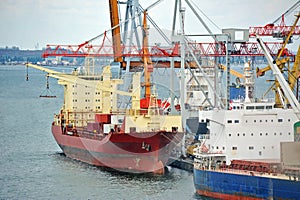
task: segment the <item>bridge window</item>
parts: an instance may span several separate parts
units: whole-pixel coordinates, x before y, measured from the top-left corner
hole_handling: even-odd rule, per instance
[[[246,106],[246,109],[249,110],[253,110],[254,108],[254,106]]]
[[[255,108],[259,110],[264,109],[264,106],[256,106]]]

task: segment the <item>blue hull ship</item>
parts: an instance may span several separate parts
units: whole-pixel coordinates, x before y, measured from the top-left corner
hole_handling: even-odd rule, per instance
[[[286,179],[280,179],[280,177],[272,176],[264,176],[256,175],[252,173],[246,174],[239,174],[231,172],[213,171],[206,170],[194,168],[194,183],[196,190],[198,194],[214,198],[225,199],[250,199],[248,200],[257,199],[293,199],[295,200],[300,199],[300,180],[294,180],[294,177],[290,177],[292,180]]]

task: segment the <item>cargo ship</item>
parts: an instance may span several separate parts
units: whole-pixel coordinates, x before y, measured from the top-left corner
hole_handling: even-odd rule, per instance
[[[204,111],[200,112],[199,119],[204,128],[199,136],[199,143],[198,147],[194,149],[194,183],[196,192],[200,195],[221,199],[299,199],[300,195],[300,142],[295,142],[295,138],[299,139],[300,133],[299,131],[300,123],[295,113],[290,109],[275,108],[272,103],[268,102],[251,103],[241,102],[234,102],[232,105],[232,110],[218,110]]]
[[[274,106],[275,102],[264,100],[253,99],[254,84],[253,79],[253,71],[247,63],[244,68],[245,82],[245,98],[237,99],[230,102],[229,109],[218,109],[220,108],[204,109],[199,111],[199,139],[198,144],[193,153],[194,157],[194,167],[193,171],[194,179],[194,184],[197,194],[209,197],[221,199],[300,199],[300,127],[299,114],[300,108],[299,103],[277,66],[271,61],[274,61],[259,38],[257,40],[262,47],[269,64],[280,86],[282,94],[287,98],[281,101],[289,103],[282,106]]]
[[[141,84],[141,72],[133,73],[130,91],[125,91],[119,90],[119,86],[123,83],[123,79],[112,78],[111,67],[107,66],[103,67],[101,74],[97,75],[93,74],[90,69],[85,71],[76,69],[70,74],[63,73],[39,66],[27,63],[27,67],[34,68],[46,72],[48,76],[57,79],[59,84],[64,87],[64,103],[60,111],[55,115],[52,124],[52,132],[56,141],[66,156],[96,166],[102,166],[125,172],[136,173],[156,173],[160,174],[164,173],[164,168],[172,151],[176,146],[180,145],[184,134],[183,134],[180,115],[164,115],[161,105],[161,100],[158,98],[153,85],[151,85],[151,95],[141,98],[142,87]],[[128,96],[130,100],[130,107],[122,108],[118,106],[118,97]]]

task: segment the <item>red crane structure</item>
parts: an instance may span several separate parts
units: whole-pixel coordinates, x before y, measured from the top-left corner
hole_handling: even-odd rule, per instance
[[[67,57],[93,57],[114,58],[114,61],[120,63],[122,68],[126,68],[126,62],[123,58],[139,58],[130,60],[130,67],[135,67],[142,66],[143,62],[142,58],[145,56],[157,61],[154,67],[170,67],[170,62],[166,61],[165,57],[180,57],[179,48],[180,50],[180,45],[176,43],[164,47],[155,45],[151,46],[143,46],[142,48],[137,45],[131,44],[132,45],[124,44],[121,41],[120,24],[118,14],[118,2],[115,0],[109,0],[110,4],[110,12],[112,37],[111,38],[107,36],[108,31],[85,42],[79,45],[52,45],[48,44],[42,55],[44,58],[56,56]],[[226,57],[226,47],[225,43],[216,41],[217,42],[191,42],[187,43],[194,52],[194,54],[200,57]],[[242,43],[231,43],[229,55],[233,57],[245,56],[260,57],[264,56],[262,49],[257,42],[244,42]],[[270,25],[263,27],[250,27],[249,32],[249,36],[253,36],[257,34],[261,36],[270,36],[279,33],[284,36],[288,33],[292,26],[286,26],[284,23],[284,19],[282,16],[282,22],[280,26]],[[264,42],[272,56],[277,56],[278,52],[281,50],[283,42]],[[292,35],[300,35],[300,27],[296,26]],[[96,45],[92,44],[93,40],[103,37],[101,43]],[[295,55],[287,50],[284,55],[289,56],[293,59]],[[180,68],[180,62],[175,60],[174,67],[176,68]],[[196,67],[196,63],[190,62],[189,67]],[[143,50],[147,48],[147,53]],[[297,6],[295,3],[294,7]]]
[[[277,26],[272,23],[273,24],[268,24],[264,26],[252,27],[249,28],[249,36],[251,37],[255,37],[256,35],[263,36],[271,36],[281,38],[281,37],[285,37],[290,33],[293,26],[287,26],[284,21],[284,15],[282,15],[282,20],[279,26]],[[300,35],[300,26],[296,26],[293,32],[292,31],[292,35]]]
[[[300,6],[300,1],[297,1],[296,3],[283,14],[279,17],[272,23],[268,24],[264,26],[250,27],[249,30],[249,36],[251,37],[255,37],[256,35],[263,36],[271,36],[279,38],[283,38],[287,37],[290,32],[293,35],[300,35],[300,26],[294,26],[296,27],[291,26],[287,26],[285,23],[285,16],[286,16]],[[279,21],[281,18],[281,21],[279,25],[275,25],[275,23]],[[292,32],[291,30],[294,28],[294,29]]]
[[[100,45],[85,44],[81,45],[47,45],[42,55],[44,58],[53,56],[72,57],[114,57],[133,57],[140,58],[145,55],[142,49],[140,49],[136,46],[126,46],[122,45],[121,48],[120,54],[115,54],[113,43],[109,44],[104,41],[110,41],[106,34],[102,44]],[[212,57],[210,56],[218,57],[226,55],[226,48],[223,42],[206,43],[196,42],[192,43],[188,43],[192,48],[195,54],[206,57]],[[232,50],[229,56],[263,56],[262,50],[256,42],[239,43],[232,44]],[[179,48],[179,44],[172,45],[174,46],[164,48],[157,46],[149,46],[149,54],[146,56],[159,58],[166,57],[178,57],[180,56],[178,52]],[[282,46],[282,42],[265,42],[268,49],[272,56],[276,56],[278,52]],[[293,54],[289,53],[288,56],[293,56]]]

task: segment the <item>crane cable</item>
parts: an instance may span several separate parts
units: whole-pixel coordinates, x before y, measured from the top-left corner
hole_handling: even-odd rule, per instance
[[[191,0],[189,1],[204,15],[217,29],[221,31],[222,29],[208,17],[199,7],[199,5],[198,7],[196,3],[195,3]]]
[[[104,32],[94,37],[80,45],[78,46],[83,46],[90,43],[91,42],[103,36],[108,32],[109,32],[126,23],[127,21],[132,20],[139,16],[140,14],[141,13],[137,13],[137,14],[123,21],[122,21],[118,24],[107,31]],[[155,2],[149,6],[145,9],[143,10],[147,10],[147,11],[151,9],[157,5],[159,3],[163,1],[164,0],[159,0]]]
[[[282,18],[282,15],[286,16],[288,14],[292,12],[298,7],[300,6],[300,0],[298,0],[296,3],[285,12],[275,20],[272,24],[274,24]]]

